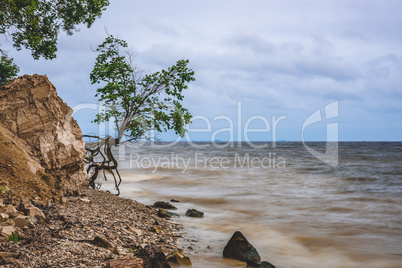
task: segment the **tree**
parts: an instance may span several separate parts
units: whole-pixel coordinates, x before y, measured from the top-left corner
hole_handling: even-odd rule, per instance
[[[109,0],[2,0],[0,3],[0,34],[4,35],[7,41],[10,36],[14,47],[18,50],[25,48],[31,51],[32,57],[35,59],[42,57],[46,59],[52,59],[56,57],[58,35],[60,31],[65,31],[68,35],[72,35],[74,31],[78,31],[76,25],[83,23],[89,28],[93,23],[102,13],[109,4]],[[6,64],[10,71],[1,75],[4,83],[16,75],[15,70],[16,65],[12,63],[12,59],[7,57],[7,53],[0,48],[0,52],[2,56],[2,64]]]
[[[183,90],[188,89],[188,83],[195,80],[193,71],[187,67],[189,60],[180,60],[174,65],[164,70],[143,76],[144,71],[140,70],[135,66],[133,54],[125,50],[128,46],[125,41],[109,35],[106,39],[96,50],[99,54],[96,59],[95,65],[90,75],[91,84],[102,83],[103,87],[97,89],[96,97],[104,104],[104,111],[96,115],[95,122],[99,123],[109,121],[113,121],[116,131],[115,137],[108,137],[102,138],[94,136],[86,136],[100,139],[88,151],[90,155],[88,159],[89,166],[88,173],[94,172],[90,180],[90,185],[95,188],[94,182],[100,170],[109,171],[114,175],[113,170],[116,170],[119,179],[116,183],[117,190],[121,180],[117,170],[117,163],[112,154],[110,148],[123,142],[151,138],[148,132],[153,131],[161,132],[171,130],[182,137],[185,133],[185,125],[190,123],[191,116],[187,109],[182,106],[183,97]],[[95,163],[94,159],[98,153],[104,159]]]
[[[100,17],[102,13],[109,4],[109,0],[6,0],[2,0],[0,4],[0,34],[12,37],[13,46],[20,50],[24,47],[30,50],[34,59],[38,59],[42,56],[46,59],[52,59],[56,57],[57,45],[57,38],[60,30],[65,31],[68,35],[72,35],[78,24],[83,23],[89,28],[92,25],[96,18]]]
[[[0,61],[0,85],[3,85],[9,81],[9,79],[16,77],[19,70],[18,66],[13,63],[13,59],[9,59],[5,56],[1,56]]]

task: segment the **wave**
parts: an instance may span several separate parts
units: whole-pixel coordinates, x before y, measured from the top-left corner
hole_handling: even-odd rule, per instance
[[[231,201],[224,198],[198,198],[180,197],[180,202],[191,203],[203,205],[216,205],[225,204],[231,202]]]
[[[375,178],[367,177],[345,177],[347,178],[342,178],[343,180],[348,181],[356,181],[360,182],[371,181],[377,180]]]

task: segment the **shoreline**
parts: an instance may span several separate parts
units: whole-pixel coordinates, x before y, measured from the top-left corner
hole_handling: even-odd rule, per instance
[[[104,267],[108,265],[113,268],[113,260],[133,260],[141,256],[145,267],[151,267],[150,259],[157,259],[161,254],[168,255],[181,249],[178,239],[184,237],[181,231],[182,225],[164,219],[157,216],[157,210],[150,206],[142,204],[130,199],[119,197],[103,191],[87,189],[83,189],[79,196],[66,196],[64,204],[56,204],[46,208],[42,208],[46,218],[28,227],[24,227],[22,231],[18,228],[19,242],[4,241],[0,242],[0,263],[6,267],[46,267],[50,266],[67,267]],[[104,240],[99,243],[93,243],[97,239]]]

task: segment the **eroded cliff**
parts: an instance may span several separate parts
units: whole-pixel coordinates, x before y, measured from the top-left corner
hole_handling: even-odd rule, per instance
[[[45,200],[49,195],[56,196],[76,193],[87,181],[87,175],[84,168],[85,149],[81,131],[77,123],[72,117],[72,109],[57,96],[56,89],[46,76],[36,75],[24,75],[13,80],[0,88],[0,185],[5,185],[10,188],[14,187],[16,192],[24,192],[29,195],[38,194]],[[32,187],[29,185],[37,185]]]

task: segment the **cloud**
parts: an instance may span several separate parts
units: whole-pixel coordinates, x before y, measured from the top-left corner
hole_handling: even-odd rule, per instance
[[[268,1],[256,0],[251,4],[245,1],[188,1],[180,0],[168,1],[154,0],[138,2],[114,0],[100,19],[96,21],[91,29],[81,27],[81,31],[69,36],[62,35],[59,41],[58,59],[51,61],[32,61],[27,51],[11,52],[24,73],[46,73],[55,85],[63,99],[72,106],[82,102],[94,102],[95,87],[89,83],[89,75],[95,61],[96,53],[90,51],[106,38],[105,26],[109,33],[126,40],[133,51],[138,54],[137,61],[147,72],[153,72],[170,66],[180,59],[189,59],[191,68],[195,70],[196,80],[185,94],[185,105],[195,114],[203,114],[211,118],[223,114],[236,117],[237,102],[242,101],[244,115],[262,114],[268,117],[272,115],[287,115],[285,135],[297,137],[297,129],[309,114],[333,100],[339,100],[341,106],[340,128],[358,123],[363,137],[370,124],[377,124],[394,129],[401,115],[402,87],[402,38],[400,13],[402,2],[394,0],[382,2],[369,0],[347,1]],[[401,130],[384,136],[382,131],[376,139],[402,140]],[[341,135],[344,139],[356,138],[356,129],[347,128]],[[83,121],[82,128],[89,129],[88,124]]]

